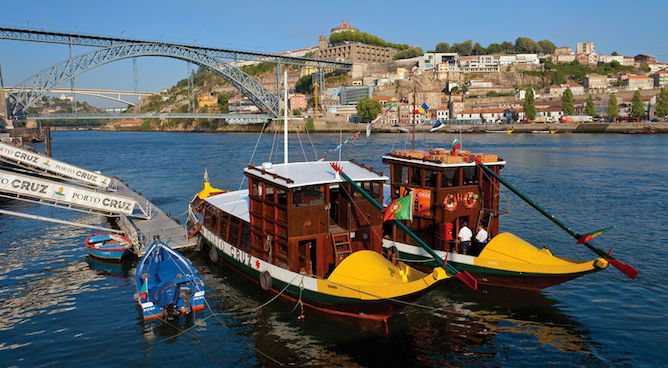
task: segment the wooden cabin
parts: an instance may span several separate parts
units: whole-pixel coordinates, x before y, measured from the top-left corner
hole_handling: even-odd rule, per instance
[[[226,242],[253,256],[285,269],[319,277],[326,277],[345,257],[358,250],[382,251],[382,213],[376,209],[332,170],[329,162],[300,162],[287,164],[274,164],[266,163],[259,167],[250,165],[244,171],[249,183],[249,190],[211,197],[201,201],[204,227],[218,235]],[[381,203],[383,196],[383,184],[389,179],[382,174],[353,162],[341,162],[344,172]]]
[[[413,213],[413,221],[404,221],[406,225],[433,249],[458,252],[457,234],[465,219],[475,236],[478,227],[481,223],[488,232],[490,238],[498,234],[499,224],[499,185],[498,180],[487,175],[466,156],[468,152],[457,155],[450,155],[446,150],[432,150],[428,152],[396,151],[383,157],[383,162],[390,166],[390,184],[392,200],[403,197],[411,191],[415,194],[415,207]],[[411,245],[417,245],[406,235],[395,227],[388,223],[385,230],[386,237],[393,241]],[[498,175],[505,163],[495,155],[475,154]],[[472,247],[471,252],[481,251]]]

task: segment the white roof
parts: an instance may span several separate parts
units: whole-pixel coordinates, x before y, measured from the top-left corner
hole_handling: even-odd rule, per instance
[[[290,188],[330,183],[346,182],[330,165],[330,161],[310,161],[308,162],[297,162],[285,164],[273,164],[269,167],[263,166],[252,169],[245,168],[245,172],[277,184],[284,187]],[[338,162],[343,170],[343,172],[355,182],[377,180],[387,181],[390,178],[375,173],[356,164],[348,161]],[[289,184],[285,178],[289,178],[293,181]],[[264,169],[264,174],[257,169]],[[273,174],[280,176],[275,178]]]
[[[225,212],[241,219],[247,222],[250,222],[249,207],[249,202],[248,189],[224,193],[212,196],[204,200]]]

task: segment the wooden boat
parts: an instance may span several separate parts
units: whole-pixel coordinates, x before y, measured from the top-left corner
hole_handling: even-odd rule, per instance
[[[512,134],[514,131],[514,129],[509,129],[511,130],[485,130],[485,133],[500,134]]]
[[[184,315],[203,310],[205,301],[205,295],[204,286],[192,264],[185,258],[164,243],[156,239],[149,247],[137,266],[135,278],[138,294],[137,299],[144,320],[150,320],[164,317],[173,318],[180,315]]]
[[[487,175],[471,160],[468,151],[458,155],[449,155],[446,150],[432,150],[428,152],[413,152],[399,151],[383,156],[383,162],[389,164],[391,172],[391,200],[405,196],[409,190],[415,194],[417,201],[413,221],[405,223],[441,257],[460,270],[467,270],[482,284],[534,290],[539,290],[607,267],[608,262],[602,258],[585,261],[577,261],[553,255],[548,249],[539,249],[510,233],[499,233],[499,181]],[[398,253],[401,260],[434,266],[430,255],[394,227],[387,227],[382,245],[387,249]],[[475,235],[479,224],[486,228],[491,239],[487,244],[473,244],[469,254],[462,254],[457,241],[457,233],[465,220]],[[507,163],[495,155],[472,154],[497,175]]]
[[[84,243],[90,255],[97,258],[109,260],[121,260],[122,257],[128,253],[132,245],[129,239],[118,234],[110,233],[97,233],[88,236],[84,241]]]
[[[244,171],[249,183],[249,189],[212,195],[218,190],[205,183],[205,189],[192,199],[189,209],[202,237],[209,246],[209,256],[215,263],[220,259],[249,278],[265,290],[269,290],[312,309],[336,315],[384,321],[403,305],[403,301],[412,300],[448,276],[442,268],[432,269],[424,273],[401,262],[393,263],[382,255],[382,214],[350,187],[326,161],[276,164],[265,163],[260,167],[250,165]],[[340,162],[346,173],[376,198],[383,198],[383,184],[388,177],[353,162]]]
[[[531,131],[532,134],[554,134],[558,131],[556,130],[540,130],[536,131]]]

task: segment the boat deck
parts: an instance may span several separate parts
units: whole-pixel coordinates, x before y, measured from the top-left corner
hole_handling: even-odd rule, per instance
[[[144,219],[129,217],[122,215],[116,220],[119,227],[133,243],[133,249],[136,254],[141,257],[152,241],[154,236],[158,235],[163,242],[167,244],[173,249],[178,250],[195,246],[197,238],[187,239],[187,230],[184,225],[180,225],[159,208],[146,199],[140,194],[131,189],[124,183],[118,179],[114,178],[118,194],[132,198],[148,208],[151,215],[151,219]]]

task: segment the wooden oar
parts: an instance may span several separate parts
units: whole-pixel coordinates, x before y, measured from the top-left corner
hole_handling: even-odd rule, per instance
[[[513,186],[482,163],[480,159],[471,155],[470,158],[474,160],[478,166],[482,168],[487,173],[491,175],[497,179],[515,194],[542,214],[574,238],[583,244],[602,258],[603,258],[631,279],[635,279],[640,271],[628,264],[623,263],[605,252],[591,245],[585,241],[583,235],[577,233],[571,229],[537,204],[532,200],[515,188]]]
[[[415,234],[402,223],[398,220],[394,220],[395,225],[417,243],[434,258],[439,266],[445,270],[448,275],[456,277],[473,289],[477,289],[477,280],[470,275],[467,271],[460,271],[440,258],[434,251]],[[333,162],[329,164],[348,182],[352,185],[354,189],[361,193],[364,198],[375,206],[378,210],[382,212],[384,208],[372,197],[343,172],[341,167]]]

